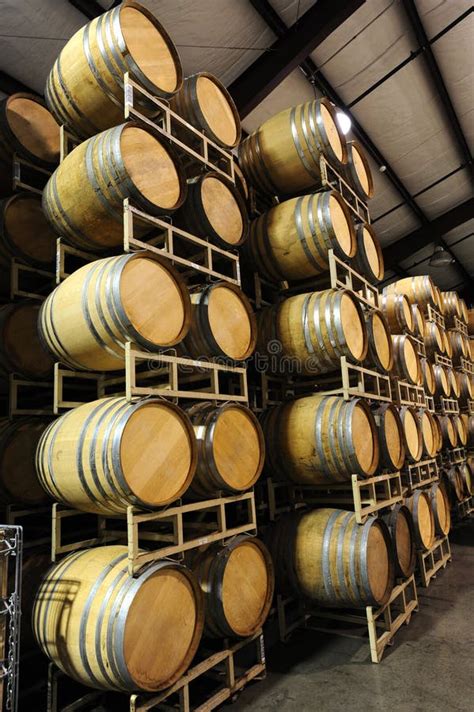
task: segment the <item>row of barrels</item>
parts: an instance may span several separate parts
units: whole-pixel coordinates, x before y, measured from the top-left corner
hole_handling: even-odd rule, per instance
[[[203,635],[212,638],[245,638],[259,632],[268,615],[274,591],[273,564],[266,546],[255,536],[239,535],[228,541],[209,544],[187,554],[184,563],[167,559],[152,563],[133,578],[128,575],[128,554],[126,545],[111,545],[76,551],[51,566],[42,555],[25,560],[23,598],[24,629],[28,626],[27,616],[31,616],[34,637],[41,650],[69,676],[90,687],[122,691],[154,691],[166,688],[178,680],[192,662]],[[24,634],[25,643],[32,645],[31,636]]]
[[[423,308],[423,312],[429,306],[438,311],[445,317],[448,323],[452,323],[453,318],[456,317],[462,322],[467,325],[469,321],[469,312],[465,301],[454,291],[442,292],[434,283],[429,275],[419,275],[411,277],[403,278],[392,283],[384,288],[384,295],[395,294],[402,294],[406,296],[411,304],[418,304]]]
[[[340,397],[311,395],[269,409],[262,414],[261,424],[247,407],[232,402],[217,407],[206,401],[192,405],[185,410],[164,399],[146,399],[131,403],[120,397],[109,397],[81,405],[50,422],[41,418],[20,418],[0,421],[0,500],[4,503],[43,504],[50,497],[76,509],[103,514],[123,513],[129,505],[155,509],[184,497],[207,499],[219,492],[238,494],[251,488],[260,476],[265,463],[268,474],[300,484],[330,484],[349,480],[353,473],[368,478],[383,469],[398,471],[406,464],[433,458],[441,449],[474,442],[474,420],[472,416],[442,416],[407,406],[399,408],[389,403],[369,407],[365,400],[357,398],[347,401]],[[467,467],[474,468],[471,457]]]

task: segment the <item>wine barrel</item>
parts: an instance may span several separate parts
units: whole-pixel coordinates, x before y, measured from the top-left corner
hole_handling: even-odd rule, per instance
[[[433,396],[436,391],[436,386],[435,375],[434,371],[433,366],[430,361],[425,358],[421,358],[420,360],[422,372],[423,384],[425,391],[429,396]]]
[[[194,475],[197,459],[197,446],[192,426],[186,414],[172,403],[163,399],[145,399],[130,403],[123,397],[110,397],[80,405],[57,419],[45,430],[37,449],[37,470],[41,484],[52,497],[76,509],[103,514],[124,513],[130,505],[146,508],[155,508],[175,501],[186,491]]]
[[[266,121],[254,132],[242,141],[239,147],[239,162],[246,179],[262,193],[290,195],[323,185],[320,167],[320,159],[323,154],[335,168],[341,170],[347,159],[346,139],[338,125],[335,108],[327,98],[322,98],[283,110]]]
[[[415,409],[410,406],[402,406],[399,410],[401,420],[403,427],[406,457],[412,462],[417,462],[421,459],[423,451],[423,446],[421,426]]]
[[[466,461],[466,463],[470,471],[471,475],[472,483],[474,489],[474,455],[470,455],[468,454]]]
[[[59,160],[60,140],[59,127],[42,100],[37,96],[25,93],[17,93],[0,100],[0,162],[11,164],[14,153],[40,167],[47,169],[53,169]]]
[[[392,370],[394,362],[394,357],[392,339],[390,329],[386,320],[382,312],[378,308],[364,311],[364,316],[368,337],[368,348],[367,361],[377,369],[387,373]]]
[[[468,438],[468,433],[467,428],[463,419],[458,415],[452,416],[454,422],[457,435],[458,441],[459,446],[463,447],[467,444]]]
[[[474,307],[472,307],[468,310],[467,323],[468,329],[468,333],[470,336],[474,336]]]
[[[215,638],[249,637],[261,630],[270,610],[274,589],[273,563],[270,554],[264,544],[257,538],[241,534],[225,543],[219,542],[207,546],[197,551],[195,556],[190,557],[190,565],[200,585],[205,600],[205,635]]]
[[[466,405],[468,400],[472,400],[474,396],[474,388],[473,384],[472,377],[466,373],[460,372],[458,370],[457,374],[459,390],[459,400],[461,404]]]
[[[366,223],[356,225],[357,252],[351,262],[351,266],[373,284],[376,284],[382,280],[384,275],[384,262],[382,249],[379,241],[371,225]]]
[[[450,330],[448,331],[452,347],[452,358],[454,363],[460,364],[461,358],[470,359],[470,347],[467,339],[464,335],[459,332],[455,330]]]
[[[358,140],[347,141],[347,163],[344,167],[344,175],[347,181],[361,199],[365,202],[373,197],[374,191],[373,179],[369,164],[364,150]]]
[[[227,149],[237,146],[241,138],[241,127],[239,114],[232,98],[222,83],[213,75],[206,72],[200,72],[185,78],[179,90],[172,98],[170,104],[172,109],[194,127],[207,136],[214,142]],[[191,135],[189,131],[186,135],[190,141]]]
[[[426,323],[425,318],[420,308],[417,304],[411,304],[411,310],[413,318],[414,328],[414,332],[415,336],[419,339],[424,340],[425,334]]]
[[[461,311],[462,316],[461,314],[460,320],[466,325],[468,325],[469,319],[469,311],[466,302],[463,298],[459,298],[459,300]]]
[[[189,493],[204,498],[215,495],[219,490],[229,494],[236,494],[247,490],[253,486],[261,474],[265,457],[265,446],[263,433],[257,418],[247,407],[237,403],[228,403],[218,406],[208,402],[194,404],[187,411],[194,429],[198,447],[198,459],[197,470]]]
[[[458,379],[456,371],[451,368],[446,369],[451,391],[451,398],[458,399],[460,395],[460,383]]]
[[[450,332],[448,331],[442,331],[442,333],[444,341],[444,352],[447,358],[452,359],[453,353],[453,346]]]
[[[39,417],[18,417],[11,420],[7,418],[0,418],[0,501],[1,505],[18,504],[28,506],[46,504],[49,500],[37,477],[35,466],[35,455],[38,442],[49,421]]]
[[[417,412],[418,417],[422,434],[422,438],[423,454],[429,459],[433,458],[437,453],[438,435],[434,417],[431,412],[420,407]]]
[[[188,192],[186,201],[182,207],[176,214],[173,221],[177,226],[201,238],[209,238],[209,241],[227,250],[241,246],[247,238],[249,224],[246,206],[236,187],[226,178],[215,172],[206,172],[188,181]],[[197,245],[193,244],[194,250],[198,249]]]
[[[415,343],[409,335],[392,335],[392,339],[394,356],[394,371],[400,379],[414,385],[420,385],[422,382],[422,373],[420,360]]]
[[[180,347],[182,353],[195,359],[213,357],[232,359],[234,361],[242,361],[251,356],[255,348],[257,337],[256,319],[249,301],[240,288],[230,283],[221,281],[213,283],[201,290],[191,294],[192,316],[189,330]]]
[[[53,360],[50,354],[44,348],[40,340],[37,329],[38,318],[40,307],[35,303],[23,301],[0,306],[0,371],[7,373],[15,373],[26,378],[38,379],[43,378],[52,378],[53,372]]]
[[[436,364],[433,368],[435,383],[435,392],[437,397],[443,397],[448,398],[451,393],[451,383],[447,371],[442,365]]]
[[[120,123],[123,119],[123,75],[128,72],[131,79],[151,94],[160,98],[169,99],[182,85],[182,69],[177,51],[169,36],[153,14],[142,5],[134,0],[126,0],[121,5],[97,17],[77,31],[61,50],[48,77],[45,89],[45,98],[48,106],[59,124],[64,124],[71,133],[83,139]],[[156,116],[160,110],[156,104],[140,95],[140,99],[135,99],[141,112],[150,117]]]
[[[46,298],[39,315],[39,332],[44,342],[57,359],[73,368],[102,371],[122,369],[124,364],[124,345],[128,340],[150,350],[170,347],[178,343],[188,331],[191,314],[190,298],[184,282],[168,261],[150,253],[143,251],[98,260],[85,265],[71,274]]]
[[[30,266],[43,268],[54,263],[56,254],[56,236],[45,217],[41,207],[41,197],[30,192],[22,192],[0,201],[0,268],[9,268],[12,258]]]
[[[427,492],[429,496],[434,519],[435,530],[435,534],[442,537],[448,535],[451,527],[451,519],[449,498],[441,482],[435,482]]]
[[[170,214],[182,205],[186,197],[187,187],[181,162],[168,142],[150,130],[137,123],[128,122],[105,131],[80,144],[69,153],[48,181],[43,192],[43,209],[54,230],[74,246],[86,250],[101,251],[122,245],[124,232],[123,203],[124,198],[130,198],[136,208],[152,215]],[[133,226],[136,236],[142,236],[151,229],[151,225],[143,222]]]
[[[458,294],[454,291],[441,291],[441,297],[444,308],[444,312],[447,323],[453,323],[455,317],[461,319],[463,314]]]
[[[276,571],[277,588],[280,580],[296,596],[303,596],[321,606],[360,608],[370,605],[381,606],[388,600],[394,584],[394,565],[390,536],[386,525],[381,518],[369,517],[364,524],[357,524],[354,513],[336,509],[322,508],[300,514],[296,513],[281,517],[269,533],[269,544]]]
[[[443,354],[445,350],[444,336],[439,326],[436,322],[430,321],[426,322],[424,338],[427,357],[434,357],[435,353]]]
[[[413,518],[415,534],[415,541],[417,548],[423,551],[427,551],[433,546],[435,539],[435,526],[434,517],[429,494],[427,492],[417,489],[409,498],[405,499],[405,504],[411,512]]]
[[[459,471],[463,487],[463,497],[470,497],[474,492],[474,483],[471,470],[467,463],[465,462],[459,465]]]
[[[424,313],[428,305],[438,309],[437,299],[434,285],[430,276],[426,275],[418,275],[416,276],[404,278],[393,283],[384,288],[384,294],[403,294],[407,296],[411,303],[417,303]]]
[[[23,670],[25,675],[29,675],[30,671],[28,664],[28,660],[29,656],[24,653],[34,653],[34,664],[38,665],[38,650],[31,625],[32,614],[35,598],[45,573],[51,565],[51,558],[49,553],[44,553],[36,547],[31,550],[25,549],[23,553],[23,558],[21,568],[21,615],[22,617],[20,629],[20,646],[22,653]],[[30,540],[34,540],[31,536],[31,529],[29,533]]]
[[[340,369],[340,357],[345,356],[352,362],[362,361],[366,356],[368,348],[368,339],[363,314],[358,302],[349,290],[330,289],[324,291],[298,295],[286,299],[278,304],[263,310],[258,314],[259,338],[258,349],[260,353],[268,352],[274,356],[269,360],[271,369],[274,361],[278,360],[280,369],[289,362],[303,374],[312,376],[331,372]]]
[[[404,294],[383,294],[381,298],[381,308],[389,324],[391,330],[393,334],[414,333],[414,321],[409,300]]]
[[[249,199],[249,190],[247,182],[243,173],[239,165],[236,160],[233,160],[234,174],[235,185],[244,201],[247,206]]]
[[[391,540],[393,557],[395,568],[395,576],[406,579],[413,574],[416,562],[415,537],[415,533],[412,514],[408,508],[404,504],[398,503],[386,513],[381,516],[387,526]]]
[[[332,482],[347,481],[354,473],[368,478],[375,473],[379,462],[379,448],[376,422],[365,400],[357,398],[347,401],[337,396],[312,395],[284,403],[265,412],[262,421],[265,438],[268,469],[301,484],[328,484]]]
[[[135,578],[129,576],[127,564],[127,546],[108,545],[72,553],[53,566],[46,574],[37,593],[33,610],[33,628],[40,650],[70,677],[88,686],[119,691],[156,691],[172,685],[185,671],[193,658],[202,635],[204,614],[202,596],[194,574],[179,563],[165,560],[153,563]]]
[[[380,465],[387,468],[391,472],[400,470],[403,466],[405,459],[404,431],[398,410],[392,403],[383,403],[372,408],[372,412],[377,426],[380,451]]]
[[[453,448],[457,447],[458,438],[456,426],[454,420],[448,415],[440,415],[439,418],[441,429],[444,447]]]
[[[326,273],[329,269],[328,251],[332,249],[337,256],[344,260],[355,255],[357,247],[353,223],[347,207],[339,193],[333,190],[299,197],[287,200],[276,205],[251,222],[249,238],[243,250],[250,265],[270,281],[279,282],[283,280],[296,281]]]
[[[447,476],[449,481],[454,499],[458,502],[462,501],[464,498],[464,482],[462,473],[461,468],[457,465],[452,465],[447,472]]]
[[[433,423],[435,427],[436,439],[436,452],[439,453],[443,446],[443,438],[440,420],[438,414],[432,412],[433,418]]]
[[[441,290],[436,286],[438,285],[433,284],[433,288],[435,293],[435,306],[441,315],[444,315],[445,311],[444,303],[441,294]]]

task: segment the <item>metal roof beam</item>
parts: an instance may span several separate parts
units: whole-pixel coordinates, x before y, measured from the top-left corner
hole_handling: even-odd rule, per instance
[[[81,12],[90,20],[91,20],[107,11],[102,7],[94,0],[68,0],[70,4]]]
[[[29,93],[33,94],[38,95],[38,93],[30,87],[24,84],[20,81],[5,72],[0,70],[0,91],[8,95],[16,93]]]
[[[366,0],[318,0],[299,20],[273,43],[269,50],[265,52],[228,87],[242,118],[246,116],[260,103],[325,39],[356,10],[364,4]]]
[[[386,269],[395,269],[396,264],[401,262],[424,247],[434,242],[441,244],[452,254],[450,249],[442,239],[443,235],[471,218],[474,212],[474,197],[439,216],[427,225],[423,226],[385,248],[383,252]],[[469,283],[472,279],[457,260],[458,266],[464,277]]]
[[[461,126],[444,81],[415,4],[414,0],[402,0],[406,12],[418,43],[423,50],[423,54],[437,91],[441,98],[444,110],[456,142],[462,162],[470,164],[472,173],[472,157]]]

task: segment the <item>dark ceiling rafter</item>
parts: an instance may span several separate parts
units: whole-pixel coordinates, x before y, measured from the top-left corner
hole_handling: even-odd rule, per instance
[[[347,105],[351,108],[372,93],[376,89],[401,70],[408,64],[427,50],[428,46],[432,45],[459,24],[463,22],[474,10],[474,8],[469,8],[444,28],[431,39],[426,42],[424,46],[420,47],[416,50],[411,52],[409,56],[388,72]]]
[[[470,165],[471,173],[473,168],[473,160],[459,120],[453,105],[440,70],[416,7],[414,0],[402,0],[402,2],[419,45],[424,50],[423,55],[431,75],[435,87],[441,99],[442,106],[450,126],[460,155],[461,161]]]
[[[38,95],[38,93],[30,87],[5,72],[0,70],[0,91],[8,95],[16,93],[28,93]]]
[[[262,53],[228,88],[235,102],[241,117],[245,117],[259,104],[296,68],[301,64],[310,53],[356,10],[364,4],[366,0],[317,0],[299,19],[289,30],[283,22],[284,32],[275,32],[278,38],[267,51]],[[262,3],[251,0],[253,7],[260,13],[259,6],[263,7]],[[272,11],[271,5],[266,3]]]
[[[107,11],[102,7],[94,0],[68,0],[68,2],[83,14],[90,20],[91,20]]]
[[[350,109],[336,92],[309,56],[299,66],[313,86],[317,86],[320,91],[325,95],[342,111],[350,116],[352,124],[352,131],[365,147],[377,164],[385,167],[384,173],[403,198],[404,202],[400,205],[407,204],[415,214],[421,223],[421,230],[426,230],[429,234],[432,224],[383,155],[375,145],[355,117],[351,114]],[[284,38],[288,30],[287,26],[274,9],[268,0],[249,0],[252,5],[280,39]],[[456,265],[465,282],[472,285],[473,280],[459,261],[450,250],[448,245],[442,239],[442,231],[433,230],[430,242],[434,241],[442,245],[456,260]],[[399,274],[403,271],[397,263],[398,260],[391,259],[391,269]],[[410,249],[407,256],[414,250]],[[399,244],[399,240],[392,244]],[[388,249],[394,246],[390,245]]]

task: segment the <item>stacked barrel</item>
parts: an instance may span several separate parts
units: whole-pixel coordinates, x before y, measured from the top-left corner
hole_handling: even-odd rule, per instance
[[[416,523],[409,508],[401,503],[401,487],[396,507],[383,506],[378,516],[357,516],[354,503],[343,509],[331,505],[344,485],[351,494],[352,479],[376,481],[379,475],[398,473],[406,460],[411,427],[404,412],[390,401],[390,374],[412,370],[411,362],[392,335],[392,312],[379,303],[376,285],[384,276],[383,256],[366,204],[373,193],[373,183],[365,153],[357,142],[347,140],[338,125],[335,107],[324,97],[283,111],[270,119],[243,141],[239,149],[240,168],[257,197],[255,205],[264,205],[271,196],[274,206],[252,217],[248,241],[243,248],[243,274],[251,294],[259,305],[263,291],[274,296],[274,304],[263,304],[257,315],[259,335],[252,373],[255,404],[265,433],[267,489],[273,492],[268,503],[263,493],[260,510],[267,525],[265,537],[274,559],[277,591],[283,601],[288,596],[310,601],[313,606],[352,608],[384,605],[390,598],[396,579],[405,581],[412,576],[415,564]],[[356,366],[388,384],[388,395],[378,399],[375,391],[343,396],[344,363]],[[330,281],[329,269],[335,258],[352,277],[353,288],[340,288]],[[277,487],[285,482],[292,493],[284,506],[274,507]],[[314,508],[315,492],[323,492],[329,506]],[[372,288],[372,302],[358,293],[362,283]],[[297,508],[287,504],[298,499]],[[351,387],[354,373],[347,375]],[[255,283],[261,287],[251,293]]]
[[[171,101],[176,112],[228,154],[240,139],[240,120],[229,94],[216,78],[205,72],[183,79],[179,57],[170,37],[152,14],[136,2],[125,2],[80,29],[64,47],[48,78],[45,94],[49,120],[61,124],[76,144],[51,175],[40,199],[13,198],[7,226],[18,224],[18,247],[39,257],[47,239],[52,260],[56,236],[88,257],[85,264],[59,283],[40,306],[6,307],[2,319],[5,367],[15,370],[15,357],[27,375],[50,375],[55,361],[77,373],[117,375],[125,369],[126,343],[150,354],[178,353],[173,368],[185,374],[206,360],[237,371],[253,353],[256,341],[256,321],[249,302],[235,280],[206,281],[206,269],[178,271],[172,260],[152,249],[123,253],[123,205],[125,198],[145,217],[165,216],[207,244],[231,251],[244,242],[248,231],[247,207],[232,179],[221,172],[201,172],[205,162],[184,165],[173,140],[139,121],[123,122],[124,72],[150,95]],[[232,641],[257,638],[269,610],[273,592],[273,566],[265,545],[252,533],[219,540],[216,534],[207,537],[206,511],[214,512],[224,499],[251,493],[264,465],[264,440],[261,426],[242,398],[223,402],[213,380],[207,400],[191,380],[176,401],[164,397],[128,398],[119,393],[74,407],[50,422],[2,423],[7,484],[13,497],[22,492],[27,499],[53,500],[73,510],[103,516],[125,517],[128,510],[154,512],[184,500],[203,503],[193,527],[204,534],[183,562],[185,544],[177,560],[154,558],[152,563],[132,577],[129,573],[127,545],[108,545],[73,551],[46,572],[34,598],[32,622],[35,638],[42,651],[69,676],[90,687],[128,692],[162,690],[174,684],[190,665],[203,637]],[[161,109],[144,95],[138,102],[144,115],[156,120]],[[140,219],[135,227],[135,237],[150,238],[150,224]],[[200,263],[195,244],[189,241],[186,266]],[[14,121],[28,123],[19,106]],[[2,247],[14,240],[4,229]],[[35,230],[27,223],[31,212],[37,222]]]
[[[474,490],[473,485],[472,461],[467,458],[466,449],[473,440],[473,367],[468,336],[468,311],[465,302],[454,292],[441,292],[427,274],[395,281],[384,289],[384,299],[388,302],[402,301],[408,305],[413,315],[413,331],[418,339],[423,341],[425,356],[421,361],[424,388],[428,407],[422,410],[423,420],[421,431],[426,459],[436,457],[439,474],[439,485],[433,485],[443,490],[452,513],[457,515],[463,511],[463,503],[470,500]],[[446,528],[437,527],[437,534],[441,537],[447,535]],[[433,442],[432,453],[427,446],[427,439]],[[410,330],[405,323],[405,332]]]

